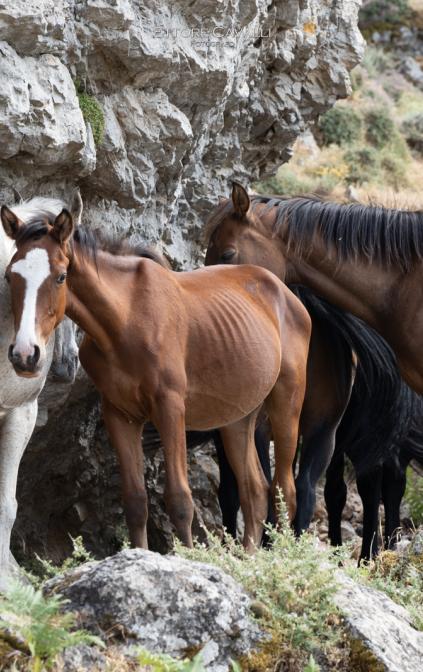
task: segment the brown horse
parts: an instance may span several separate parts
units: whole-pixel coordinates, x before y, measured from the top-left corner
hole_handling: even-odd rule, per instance
[[[193,506],[187,475],[185,428],[202,429],[221,427],[226,454],[236,475],[245,522],[244,545],[251,551],[260,541],[268,504],[267,483],[259,465],[253,439],[257,413],[265,400],[275,442],[276,463],[273,493],[281,486],[291,518],[295,513],[295,488],[292,473],[298,430],[298,421],[304,395],[307,356],[311,324],[305,308],[277,277],[265,270],[253,266],[211,268],[177,273],[135,253],[123,255],[101,246],[91,232],[78,225],[83,205],[78,197],[72,211],[34,213],[33,221],[25,226],[5,205],[0,214],[6,233],[15,240],[17,250],[5,274],[10,284],[16,335],[8,353],[18,375],[37,376],[43,359],[46,341],[65,313],[85,331],[79,359],[101,394],[105,424],[120,461],[124,506],[132,544],[146,547],[147,500],[140,447],[143,424],[148,419],[158,428],[164,448],[166,476],[166,505],[180,539],[187,545],[192,545],[191,528]]]
[[[286,282],[306,285],[323,298],[363,319],[384,337],[396,354],[402,376],[413,389],[423,394],[423,361],[421,357],[421,345],[423,338],[423,212],[412,212],[358,204],[336,204],[312,198],[283,199],[270,196],[254,196],[250,198],[241,185],[234,185],[232,200],[224,200],[213,213],[208,228],[211,239],[207,257],[217,263],[233,260],[237,264],[240,244],[245,252],[260,249],[261,261],[256,262],[273,271]],[[219,225],[224,221],[225,227]]]

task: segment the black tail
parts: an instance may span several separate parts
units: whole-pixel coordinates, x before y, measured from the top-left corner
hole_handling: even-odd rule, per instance
[[[410,404],[409,393],[405,391],[399,373],[394,353],[381,336],[362,321],[317,297],[308,288],[296,287],[295,292],[309,312],[312,318],[324,319],[331,328],[331,334],[335,334],[347,344],[346,354],[340,364],[341,371],[352,365],[352,352],[356,353],[358,361],[355,379],[350,402],[337,432],[337,448],[343,449],[351,459],[358,474],[367,471],[384,461],[405,438],[410,430],[414,406]]]

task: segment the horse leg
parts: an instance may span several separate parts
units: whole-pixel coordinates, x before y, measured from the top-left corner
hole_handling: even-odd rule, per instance
[[[382,477],[383,466],[379,466],[366,473],[357,476],[357,489],[363,504],[363,538],[360,556],[359,563],[363,560],[368,560],[378,553],[378,537],[379,515],[379,507],[381,499]]]
[[[297,511],[293,524],[296,535],[300,535],[303,531],[308,529],[313,515],[316,501],[316,486],[319,479],[327,468],[334,451],[336,427],[330,427],[323,425],[308,436],[303,436],[303,442],[301,450],[299,472],[296,481],[297,505]]]
[[[344,480],[344,452],[336,447],[328,468],[326,472],[326,479],[324,491],[325,502],[328,514],[328,536],[332,546],[342,546],[341,522],[342,518],[342,513],[346,503],[347,491],[347,487]]]
[[[237,530],[237,516],[240,505],[237,482],[233,471],[226,456],[225,451],[220,433],[216,430],[214,440],[218,460],[219,472],[220,476],[218,494],[219,503],[222,514],[222,523],[227,532],[234,538],[236,538]]]
[[[286,364],[283,369],[272,391],[266,400],[266,406],[271,424],[275,450],[275,473],[272,485],[272,497],[275,513],[278,514],[278,487],[282,490],[290,522],[294,519],[296,511],[296,494],[294,476],[292,467],[295,457],[297,446],[299,421],[301,409],[304,397],[305,385],[305,376],[301,381],[297,373]]]
[[[143,424],[130,420],[118,409],[103,397],[102,406],[104,421],[110,440],[117,454],[120,466],[123,505],[131,543],[135,547],[148,548],[147,532],[148,502],[144,479],[144,469],[142,443]]]
[[[28,404],[9,410],[0,427],[0,591],[6,587],[10,566],[10,543],[11,533],[16,516],[17,507],[16,494],[18,471],[22,456],[34,429],[38,407],[37,400]]]
[[[400,459],[399,465],[395,464],[393,460],[389,460],[383,465],[382,486],[382,497],[385,513],[385,525],[384,536],[385,548],[392,548],[394,542],[395,532],[401,528],[400,513],[400,505],[405,492],[406,484],[406,471],[408,463]]]
[[[178,394],[169,392],[158,401],[154,408],[152,420],[159,432],[164,447],[165,465],[165,502],[167,511],[174,526],[178,537],[185,546],[192,547],[192,532],[191,528],[194,512],[194,506],[188,480],[187,467],[187,458],[185,424],[185,406],[183,398]]]
[[[243,543],[245,548],[250,552],[254,551],[260,544],[263,532],[263,525],[268,513],[268,491],[269,487],[261,468],[254,442],[255,424],[258,410],[248,416],[235,423],[224,427],[220,429],[226,455],[237,481],[241,507],[245,526]]]

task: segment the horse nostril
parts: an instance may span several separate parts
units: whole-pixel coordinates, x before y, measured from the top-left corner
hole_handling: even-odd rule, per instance
[[[35,365],[39,360],[40,356],[40,350],[39,346],[35,345],[34,346],[34,352],[32,358],[32,359]]]
[[[14,350],[15,344],[11,344],[9,347],[8,352],[8,357],[9,361],[13,362],[14,356],[13,352]]]

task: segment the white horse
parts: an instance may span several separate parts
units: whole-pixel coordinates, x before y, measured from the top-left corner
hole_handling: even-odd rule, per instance
[[[17,376],[8,358],[8,347],[14,336],[14,322],[12,314],[9,289],[4,276],[5,270],[13,255],[14,243],[5,234],[0,226],[0,590],[4,590],[14,562],[10,552],[10,538],[17,511],[16,490],[19,465],[24,451],[32,434],[36,421],[38,406],[38,397],[44,385],[52,360],[54,361],[53,379],[57,381],[73,382],[77,368],[77,348],[73,323],[69,320],[55,337],[51,338],[47,346],[47,356],[39,378],[23,378]],[[63,202],[52,199],[34,198],[11,208],[23,222],[28,222],[36,213],[41,219],[44,210],[58,214],[63,209]]]

